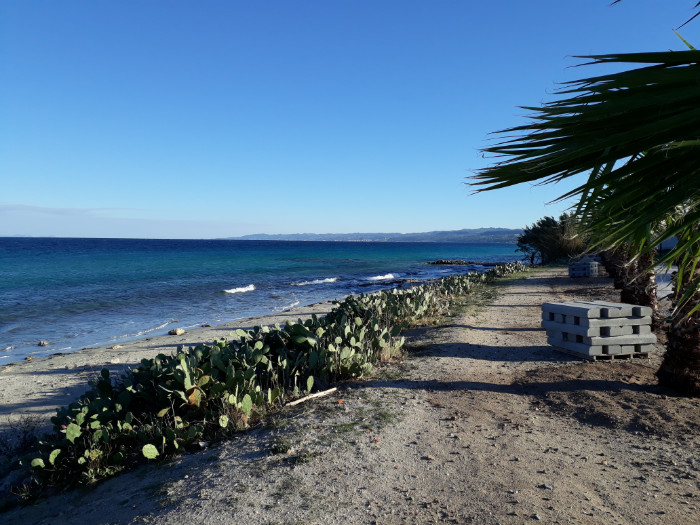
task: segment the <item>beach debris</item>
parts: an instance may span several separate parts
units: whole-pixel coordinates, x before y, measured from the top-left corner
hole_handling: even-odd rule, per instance
[[[474,261],[457,259],[458,260],[448,259],[439,259],[441,260],[430,261],[425,264],[436,265],[472,265],[488,267],[493,267],[501,265],[505,265],[510,264],[505,262]]]
[[[292,406],[308,401],[308,400],[328,395],[336,391],[338,387],[334,387],[324,391],[314,393],[301,398],[286,404],[288,406]]]
[[[182,328],[176,328],[171,330],[167,333],[170,335],[173,335],[178,336],[184,334],[186,331]]]
[[[42,347],[47,346],[51,343],[50,342],[45,340],[41,340],[40,342],[39,340],[38,346]]]
[[[116,345],[111,346],[110,349],[114,350],[119,349],[123,347],[123,345],[116,344]]]
[[[26,357],[25,356],[25,360],[30,361],[36,358],[34,357],[36,356],[30,355]]]

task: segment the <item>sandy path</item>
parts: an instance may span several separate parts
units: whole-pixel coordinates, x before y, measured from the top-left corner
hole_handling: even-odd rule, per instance
[[[282,411],[263,426],[230,442],[156,466],[148,466],[106,482],[92,490],[59,495],[33,507],[10,511],[3,517],[27,523],[74,523],[78,515],[85,523],[379,523],[522,523],[532,521],[551,523],[697,523],[700,518],[700,437],[700,401],[675,397],[655,386],[653,375],[659,359],[604,363],[585,363],[551,351],[539,326],[541,302],[611,295],[606,279],[573,281],[556,269],[516,281],[492,304],[476,315],[464,314],[441,327],[413,331],[406,360],[383,368],[367,380],[342,384],[338,394]]]

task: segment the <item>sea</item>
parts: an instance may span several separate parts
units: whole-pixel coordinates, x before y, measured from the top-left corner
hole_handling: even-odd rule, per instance
[[[429,260],[454,259],[486,263],[520,260],[514,244],[256,241],[250,240],[174,240],[47,238],[0,238],[0,364],[19,361],[30,355],[41,357],[164,334],[176,327],[188,329],[206,324],[217,325],[239,319],[281,312],[292,308],[393,287],[406,287],[414,283],[470,271],[485,271],[482,265],[454,266],[428,265]],[[49,341],[49,346],[38,346],[40,341]]]

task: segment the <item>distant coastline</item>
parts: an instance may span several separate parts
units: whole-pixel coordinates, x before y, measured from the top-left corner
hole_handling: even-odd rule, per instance
[[[256,234],[227,238],[229,240],[255,240],[260,241],[264,240],[283,241],[325,241],[348,242],[429,242],[452,243],[478,243],[515,244],[518,236],[524,232],[520,229],[494,228],[478,228],[476,229],[468,229],[445,231],[436,231],[417,233],[359,233],[337,234],[330,233],[324,234],[307,233],[293,234]]]

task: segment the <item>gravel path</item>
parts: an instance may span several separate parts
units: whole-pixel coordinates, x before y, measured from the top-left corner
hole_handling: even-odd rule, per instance
[[[137,523],[160,524],[199,523],[291,524],[516,523],[700,523],[700,401],[681,398],[656,386],[653,374],[660,359],[588,363],[552,351],[539,327],[541,302],[617,297],[606,278],[571,280],[560,270],[547,270],[513,282],[489,306],[453,317],[444,326],[411,331],[404,361],[380,368],[367,380],[341,384],[337,393],[280,411],[262,426],[234,440],[155,466],[146,466],[92,488],[55,496],[34,506],[5,513],[5,520],[21,523]]]

